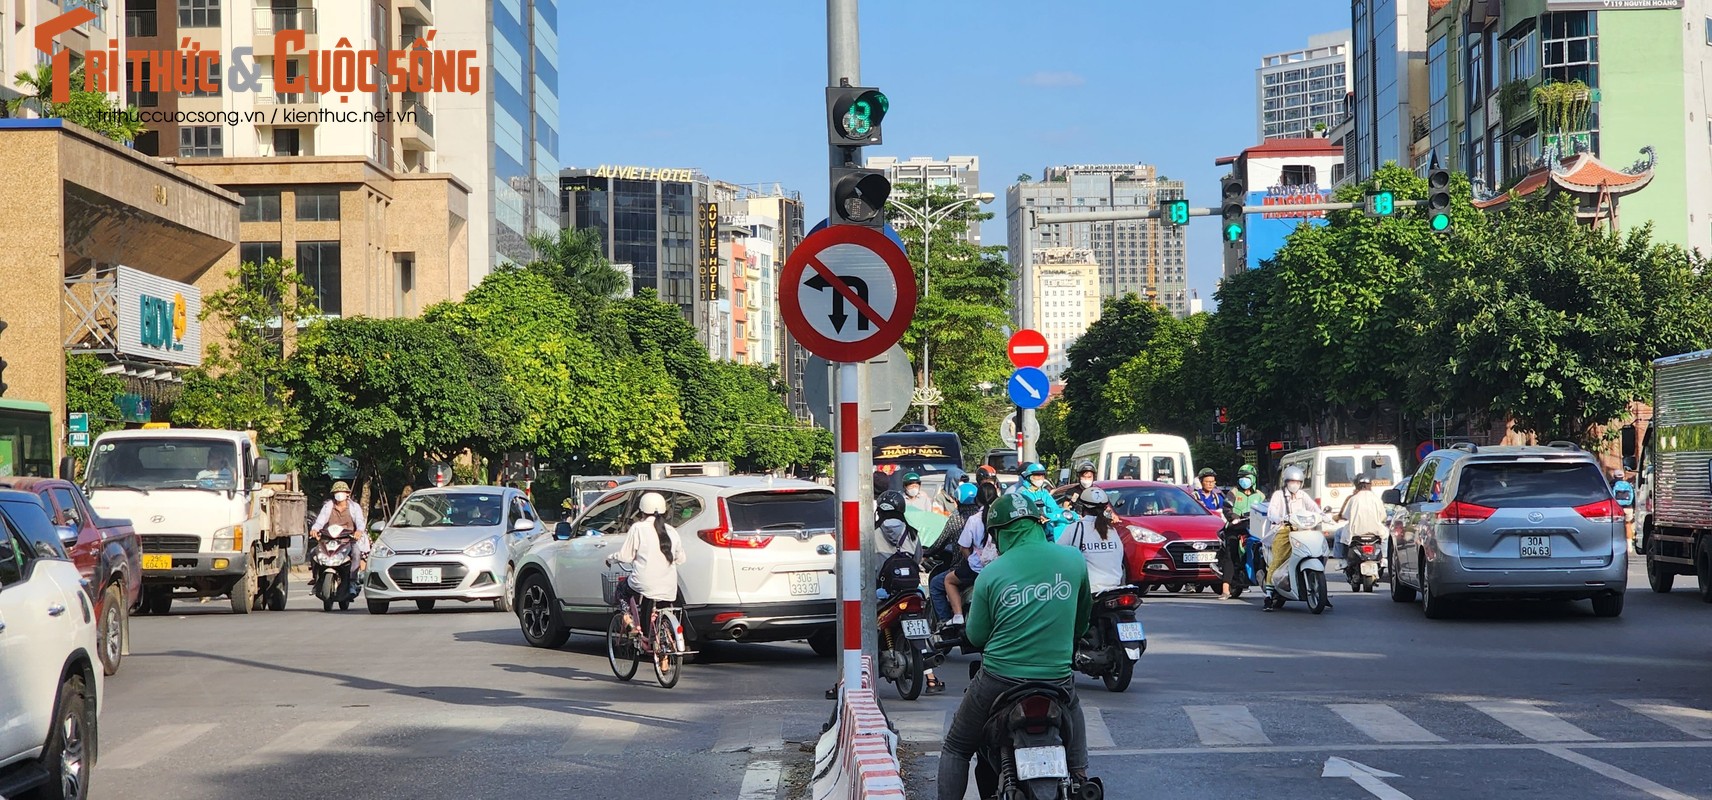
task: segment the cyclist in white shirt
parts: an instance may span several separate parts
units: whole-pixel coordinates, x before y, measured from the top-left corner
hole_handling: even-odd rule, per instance
[[[1083,490],[1077,502],[1080,518],[1060,535],[1058,543],[1081,551],[1087,562],[1090,590],[1096,594],[1126,585],[1126,569],[1122,539],[1119,533],[1113,530],[1111,517],[1108,513],[1109,501],[1104,489],[1094,487]]]

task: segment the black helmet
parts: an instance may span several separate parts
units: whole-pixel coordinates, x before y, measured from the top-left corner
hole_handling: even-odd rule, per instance
[[[1372,479],[1370,475],[1366,473],[1360,473],[1355,479],[1355,485],[1358,487],[1371,487],[1372,483]]]
[[[1079,475],[1083,473],[1096,472],[1096,467],[1092,461],[1084,461],[1076,466],[1076,474]]]
[[[883,520],[889,518],[903,519],[906,500],[903,494],[896,490],[888,490],[880,495],[875,502],[875,515],[877,520]]]
[[[1217,475],[1216,471],[1211,468],[1204,468],[1197,473],[1197,478],[1213,477],[1216,479]]]

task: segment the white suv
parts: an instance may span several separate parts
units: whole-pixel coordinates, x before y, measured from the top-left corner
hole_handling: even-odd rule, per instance
[[[0,677],[0,797],[13,797],[34,790],[34,796],[55,800],[86,797],[96,752],[97,699],[102,689],[103,672],[98,658],[95,614],[78,568],[67,559],[59,538],[35,494],[0,489]]]
[[[691,640],[788,641],[806,639],[822,656],[834,653],[837,500],[828,488],[807,481],[750,476],[691,477],[629,483],[600,497],[571,527],[571,533],[539,538],[517,561],[515,604],[526,640],[538,647],[562,646],[571,631],[604,635],[613,610],[603,600],[601,580],[606,557],[617,552],[630,525],[636,518],[636,502],[646,492],[659,492],[668,504],[667,522],[678,530],[687,554],[679,569],[681,597],[686,610],[686,633]]]

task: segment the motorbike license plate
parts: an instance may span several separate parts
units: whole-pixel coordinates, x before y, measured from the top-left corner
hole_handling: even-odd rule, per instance
[[[442,580],[442,569],[439,567],[416,567],[411,569],[411,579],[412,583],[420,584],[429,583],[440,583]]]
[[[1375,561],[1365,561],[1360,564],[1360,574],[1365,577],[1377,577],[1379,573],[1379,563]]]
[[[1550,536],[1522,536],[1520,547],[1520,556],[1524,558],[1547,558],[1551,557]]]
[[[930,634],[929,624],[925,619],[907,618],[900,621],[906,638],[915,639],[929,638]]]
[[[1068,777],[1067,760],[1065,748],[1061,746],[1018,748],[1014,752],[1018,781],[1027,781],[1044,778],[1061,778]]]
[[[143,554],[141,560],[142,569],[149,570],[172,569],[172,558],[170,554]]]
[[[1205,552],[1191,552],[1184,555],[1184,563],[1216,563],[1218,556],[1216,552],[1209,551]]]
[[[824,573],[813,571],[809,572],[797,572],[789,573],[789,587],[791,596],[810,596],[819,594],[821,585],[820,577]]]
[[[1142,623],[1138,622],[1120,622],[1117,626],[1119,640],[1125,642],[1132,642],[1145,640]]]

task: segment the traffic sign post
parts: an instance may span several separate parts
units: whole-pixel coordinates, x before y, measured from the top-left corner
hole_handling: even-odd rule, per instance
[[[1022,329],[1015,332],[1008,342],[1007,353],[1012,364],[1020,368],[1027,367],[1038,368],[1045,364],[1049,354],[1048,344],[1045,338],[1039,331],[1032,329]]]
[[[1007,391],[1012,403],[1020,409],[1027,410],[1038,408],[1045,403],[1050,391],[1050,380],[1044,372],[1035,367],[1022,367],[1013,372],[1007,384]],[[1024,423],[1025,430],[1029,420],[1025,418]]]
[[[85,433],[89,433],[89,415],[85,412],[71,412],[68,416],[68,431],[74,433],[80,432]]]
[[[878,230],[840,224],[812,234],[794,249],[782,272],[780,282],[780,311],[793,337],[811,353],[835,362],[856,363],[878,356],[900,340],[913,318],[917,301],[914,271],[903,251]]]

